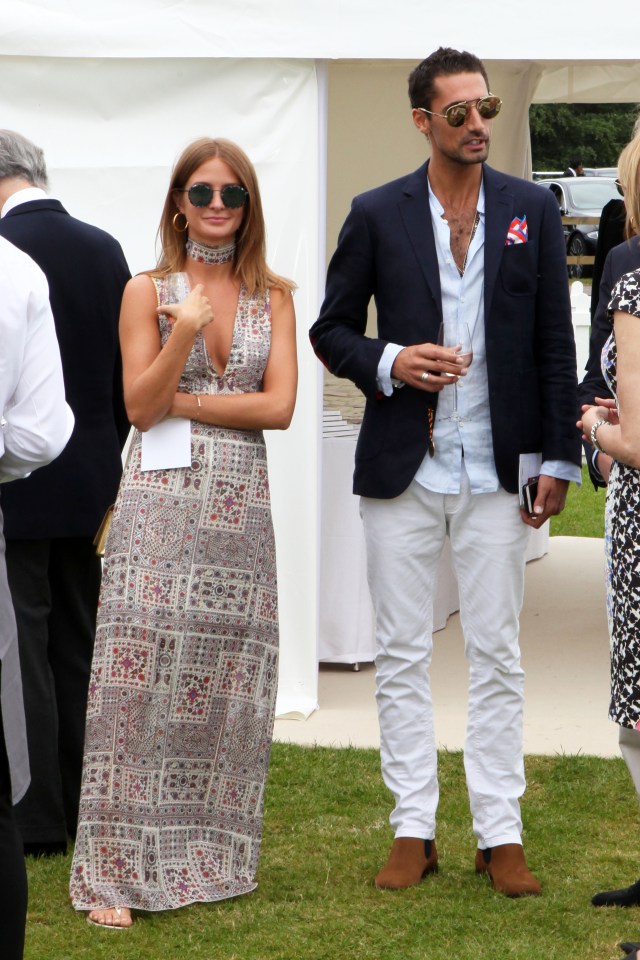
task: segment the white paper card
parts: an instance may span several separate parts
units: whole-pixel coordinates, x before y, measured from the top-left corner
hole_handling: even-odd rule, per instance
[[[518,486],[520,507],[524,507],[524,503],[523,488],[526,483],[535,479],[539,476],[542,463],[542,457],[541,453],[529,453],[527,454],[520,454],[519,461],[519,484]]]
[[[189,419],[176,417],[164,420],[154,426],[142,434],[141,451],[141,471],[171,469],[191,466],[191,423]]]

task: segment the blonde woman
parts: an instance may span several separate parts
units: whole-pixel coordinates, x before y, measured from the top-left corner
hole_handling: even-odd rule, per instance
[[[124,474],[107,543],[101,601],[89,697],[80,817],[71,880],[72,903],[95,924],[120,930],[132,924],[131,910],[156,911],[245,894],[253,890],[260,846],[264,787],[271,741],[277,680],[278,634],[275,556],[263,429],[287,429],[294,410],[297,376],[292,283],[272,273],[265,261],[265,229],[256,174],[246,154],[230,141],[203,138],[188,146],[174,168],[160,224],[162,255],[156,269],[132,278],[125,291],[120,319],[125,401],[131,422],[137,429]],[[187,423],[188,463],[168,468],[144,469],[145,433],[161,424],[179,432],[168,444],[173,455],[184,434]]]
[[[612,330],[602,352],[603,374],[614,400],[596,399],[596,405],[584,406],[579,428],[597,451],[613,458],[606,496],[605,541],[607,564],[607,598],[611,648],[611,698],[609,717],[619,725],[620,748],[640,796],[640,269],[623,275],[613,288],[608,312]],[[619,159],[619,178],[623,188],[630,232],[636,232],[640,219],[640,136],[636,136],[624,149]],[[592,901],[595,906],[640,906],[640,885],[639,881],[629,887],[595,894]]]

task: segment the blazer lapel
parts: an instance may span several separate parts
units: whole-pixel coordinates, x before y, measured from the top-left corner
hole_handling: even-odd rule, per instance
[[[514,198],[507,188],[506,180],[496,171],[485,165],[483,173],[486,215],[485,219],[484,286],[485,326],[490,318],[490,310],[497,273],[504,250],[509,227],[515,214],[513,210]]]
[[[399,210],[411,245],[434,302],[438,316],[442,319],[441,291],[435,239],[430,214],[427,175],[428,163],[406,179],[399,202]],[[484,283],[485,325],[489,320],[494,287],[510,224],[515,214],[513,210],[514,198],[501,174],[486,165],[483,170],[485,197]]]
[[[439,318],[442,319],[441,291],[436,248],[430,212],[427,173],[428,164],[424,164],[406,179],[399,202],[399,210],[411,245],[436,307]]]

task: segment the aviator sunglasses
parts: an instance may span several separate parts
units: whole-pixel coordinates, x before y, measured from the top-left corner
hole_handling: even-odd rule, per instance
[[[444,118],[448,124],[453,127],[459,127],[463,125],[470,110],[474,105],[481,117],[485,119],[491,119],[496,117],[500,111],[502,104],[502,99],[489,93],[487,96],[473,100],[463,101],[452,105],[447,108],[444,114],[434,112],[422,107],[417,107],[420,111],[430,115]]]
[[[180,192],[186,192],[189,200],[192,205],[196,207],[207,207],[211,202],[215,192],[219,192],[221,201],[226,208],[240,208],[245,204],[249,196],[248,192],[242,185],[236,184],[227,184],[218,191],[213,189],[209,184],[203,183],[195,183],[189,188],[185,188]]]

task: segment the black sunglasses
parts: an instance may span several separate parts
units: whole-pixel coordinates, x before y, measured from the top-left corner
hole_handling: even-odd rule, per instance
[[[248,192],[242,185],[234,184],[227,184],[218,191],[213,188],[208,184],[204,183],[195,183],[189,188],[184,188],[181,192],[186,192],[189,200],[192,205],[196,207],[207,207],[211,202],[215,192],[219,192],[221,201],[226,208],[240,208],[245,204],[249,196]]]
[[[620,196],[624,198],[624,188],[620,180],[616,178],[615,183],[615,185]]]
[[[485,119],[492,119],[498,115],[502,105],[502,99],[489,93],[487,96],[473,100],[465,101],[451,105],[446,110],[444,114],[434,112],[422,107],[417,108],[421,111],[427,114],[444,118],[448,124],[453,127],[459,127],[463,125],[470,110],[474,105],[481,117]]]

